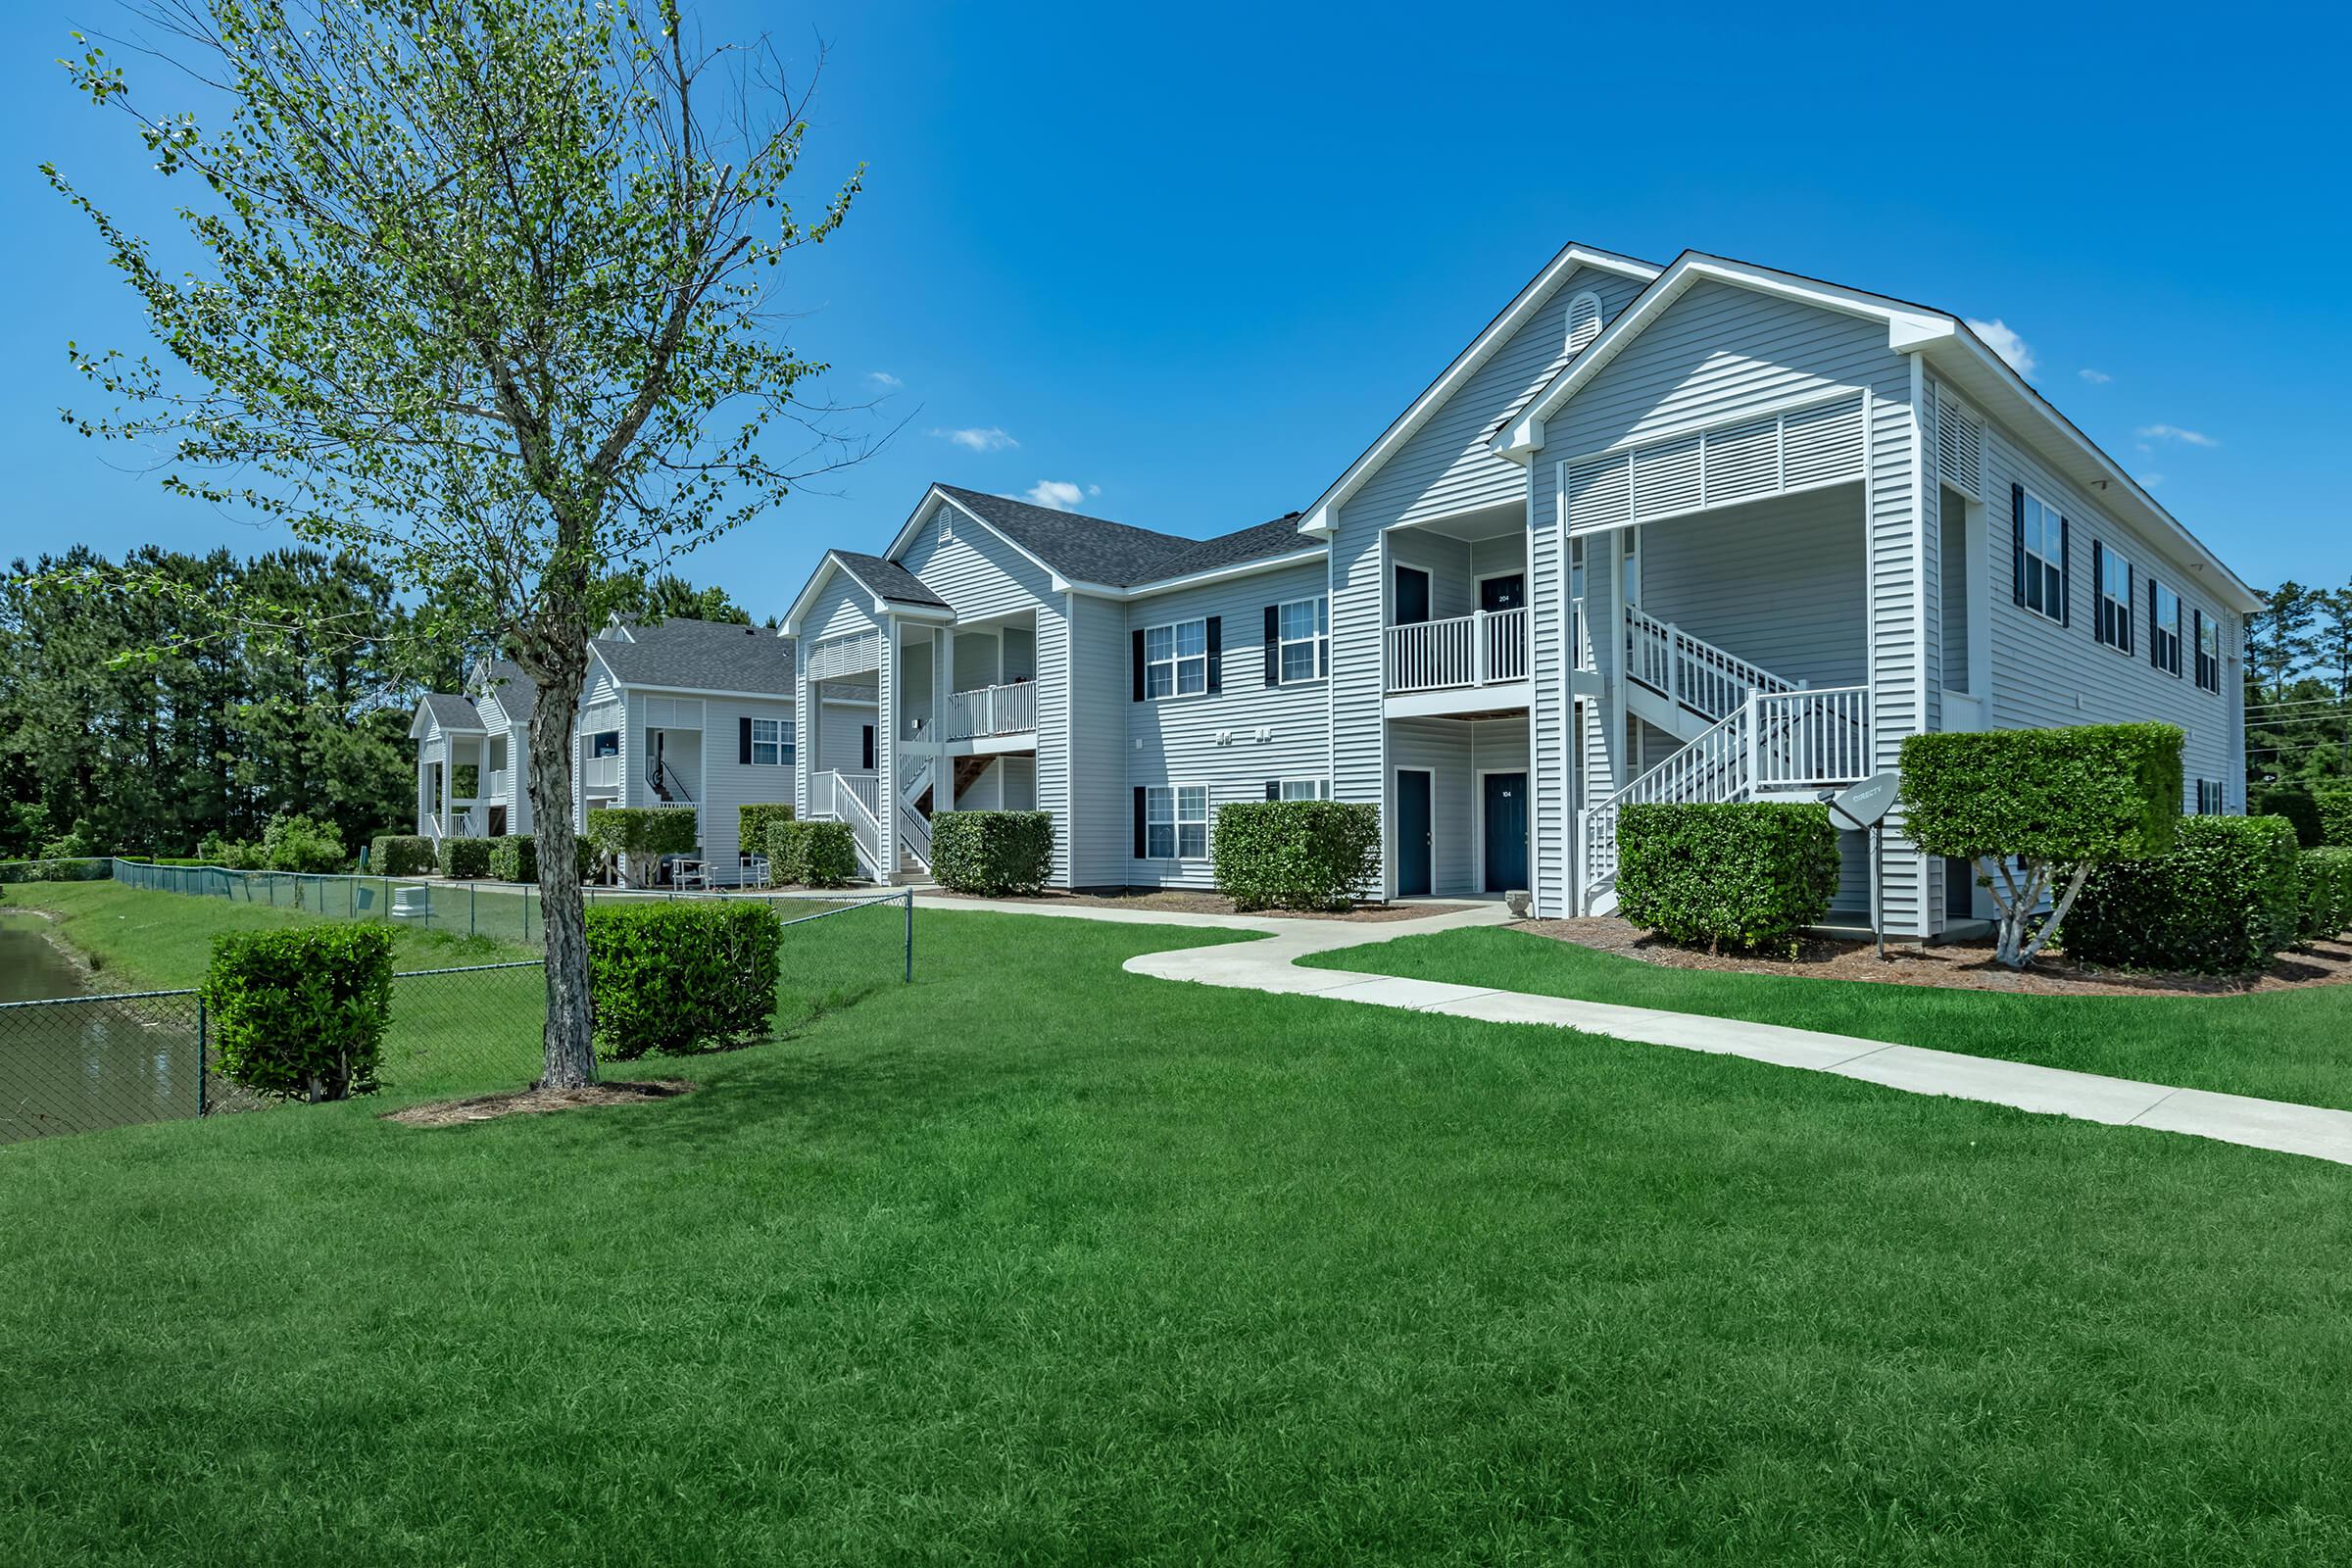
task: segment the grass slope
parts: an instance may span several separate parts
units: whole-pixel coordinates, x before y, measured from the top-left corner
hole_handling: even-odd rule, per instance
[[[2231,997],[2046,997],[1668,968],[1507,929],[1472,927],[1303,959],[1308,966],[1416,978],[1743,1019],[2167,1084],[2352,1109],[2352,986]]]
[[[663,1105],[418,1132],[338,1105],[0,1148],[0,1342],[12,1348],[0,1422],[0,1560],[447,1562],[2338,1562],[2352,1551],[2352,1498],[2336,1390],[2352,1356],[2342,1261],[2352,1237],[2352,1171],[2147,1132],[2091,1126],[1592,1037],[1152,981],[1121,972],[1125,956],[1223,934],[972,913],[923,914],[919,980],[819,1014],[790,1042],[685,1064],[704,1092]],[[812,925],[803,963],[854,965],[848,920]]]

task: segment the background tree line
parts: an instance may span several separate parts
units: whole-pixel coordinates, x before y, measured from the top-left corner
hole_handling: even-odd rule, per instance
[[[2288,787],[2317,792],[2352,782],[2352,585],[2331,589],[2311,588],[2290,580],[2268,593],[2266,608],[2249,618],[2244,669],[2249,801],[2259,802],[2266,793]]]
[[[410,831],[415,813],[415,744],[408,733],[416,698],[426,690],[457,691],[479,650],[435,629],[448,622],[432,600],[403,605],[387,575],[358,557],[300,547],[240,559],[223,548],[202,556],[146,547],[113,563],[80,546],[62,556],[15,563],[0,591],[0,859],[53,853],[188,856],[205,840],[259,841],[272,817],[303,814],[337,828],[343,845],[357,847],[381,831]],[[666,576],[616,585],[625,619],[648,620],[672,615],[750,622],[723,591]],[[287,608],[292,629],[278,636],[224,621],[211,607],[254,601]],[[159,575],[186,592],[155,593],[129,585]]]

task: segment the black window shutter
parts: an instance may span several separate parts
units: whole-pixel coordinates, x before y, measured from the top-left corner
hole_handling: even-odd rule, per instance
[[[2119,627],[2119,647],[2128,654],[2133,652],[2135,631],[2133,614],[2135,570],[2127,563],[2125,593],[2118,607]]]
[[[861,740],[862,760],[862,768],[870,771],[876,767],[876,727],[870,724],[862,726]]]
[[[1279,606],[1268,605],[1264,612],[1264,641],[1263,673],[1264,686],[1272,687],[1280,683],[1279,619]]]
[[[2071,626],[2071,527],[2069,519],[2062,515],[2059,520],[2059,530],[2061,553],[2061,612],[2060,617],[2062,625]]]
[[[1280,790],[1280,780],[1268,780],[1265,784],[1265,799],[1270,802],[1277,802],[1281,799]]]
[[[1146,695],[1145,632],[1139,628],[1132,633],[1132,701],[1144,702]]]
[[[2103,544],[2094,539],[2092,559],[2094,623],[2094,638],[2103,643],[2115,640],[2110,610],[2104,592]]]
[[[1147,817],[1146,789],[1140,786],[1133,788],[1133,857],[1140,859],[1147,858]]]
[[[1205,624],[1206,662],[1206,691],[1211,694],[1221,693],[1222,687],[1221,662],[1221,616],[1207,616]]]
[[[2015,604],[2022,606],[2026,604],[2026,564],[2024,511],[2024,492],[2020,484],[2012,484],[2013,534],[2013,595]]]
[[[2196,682],[2200,687],[2204,685],[2202,619],[2202,611],[2192,607],[2190,621],[2190,657],[2195,660],[2194,669]]]
[[[747,765],[753,761],[752,741],[753,720],[749,715],[739,717],[739,763]]]

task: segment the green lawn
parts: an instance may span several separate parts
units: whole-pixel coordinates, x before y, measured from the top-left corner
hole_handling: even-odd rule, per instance
[[[684,1064],[703,1092],[662,1105],[417,1131],[353,1103],[0,1147],[0,1340],[12,1352],[0,1419],[0,1561],[444,1563],[841,1562],[2333,1562],[2352,1556],[2352,1482],[2338,1391],[2352,1363],[2352,1170],[2183,1138],[2051,1119],[1719,1057],[1320,1001],[1166,984],[1120,971],[1133,953],[1229,939],[1224,933],[958,912],[921,915],[918,983],[846,996],[778,1044]],[[808,927],[803,962],[846,968],[862,942],[848,917]]]
[[[1508,929],[1487,927],[1414,937],[1301,960],[1309,966],[1417,978],[1743,1019],[2174,1085],[2352,1109],[2352,987],[2326,987],[2247,996],[2047,997],[1669,968]]]

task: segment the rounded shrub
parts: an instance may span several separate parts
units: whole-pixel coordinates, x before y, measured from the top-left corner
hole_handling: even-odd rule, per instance
[[[601,855],[619,858],[624,881],[631,887],[644,887],[652,880],[653,868],[662,856],[690,854],[699,844],[699,814],[694,807],[663,807],[656,808],[601,808],[587,812],[587,839]]]
[[[1378,879],[1381,833],[1379,809],[1372,804],[1323,801],[1251,801],[1224,805],[1216,812],[1210,846],[1217,888],[1241,910],[1271,908],[1322,911],[1346,909]]]
[[[2189,816],[2179,821],[2175,846],[2163,855],[2094,867],[2057,938],[2069,957],[2116,966],[2224,974],[2257,971],[2294,942],[2305,912],[2305,887],[2294,828],[2282,817]]]
[[[2300,861],[2304,892],[2303,916],[2299,934],[2307,941],[2332,939],[2352,926],[2352,849],[2323,847],[2303,851]]]
[[[262,845],[263,858],[268,869],[306,874],[329,874],[344,871],[349,861],[337,825],[298,813],[275,814],[266,823]]]
[[[836,821],[800,821],[787,818],[769,820],[766,843],[772,880],[786,886],[842,887],[859,879],[857,847],[851,825]]]
[[[431,841],[422,835],[380,835],[372,840],[370,848],[370,868],[374,873],[389,877],[411,877],[423,874],[435,868],[435,857]]]
[[[231,1081],[264,1094],[322,1102],[373,1090],[392,996],[392,931],[382,924],[332,921],[218,937],[202,992],[220,1068]]]
[[[740,852],[747,855],[764,853],[769,837],[769,828],[772,823],[795,819],[795,808],[790,803],[748,803],[738,807],[739,827],[738,842]],[[771,876],[774,871],[771,858]]]
[[[1676,803],[1629,806],[1621,811],[1617,827],[1619,913],[1680,945],[1749,951],[1792,946],[1799,931],[1825,917],[1838,887],[1839,862],[1837,835],[1824,805],[1766,803]]]
[[[441,841],[439,857],[439,871],[445,877],[459,879],[482,879],[492,875],[493,841],[487,839],[451,837]]]
[[[1043,811],[958,810],[939,813],[932,818],[932,873],[941,886],[955,891],[991,896],[1036,893],[1051,877],[1054,836],[1051,814]]]
[[[762,903],[690,900],[677,902],[598,904],[586,911],[592,1025],[598,1053],[610,1059],[633,1059],[649,1054],[685,1054],[729,1048],[765,1036],[777,1003],[781,926],[772,910]]]
[[[2315,802],[2321,818],[2322,842],[2328,847],[2352,849],[2352,782],[2337,781],[2323,785],[2314,791]]]

